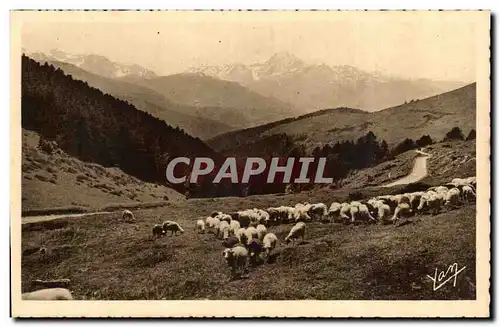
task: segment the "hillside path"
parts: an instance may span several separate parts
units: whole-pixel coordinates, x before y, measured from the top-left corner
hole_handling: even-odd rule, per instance
[[[390,187],[398,185],[413,183],[418,181],[427,176],[428,172],[427,171],[427,160],[431,155],[426,153],[419,150],[415,151],[420,155],[416,159],[412,170],[410,174],[402,178],[382,186],[385,187]]]
[[[101,215],[113,213],[108,211],[107,211],[104,211],[100,212],[92,212],[73,214],[58,214],[52,215],[34,216],[22,217],[21,220],[21,224],[26,224],[39,222],[48,221],[64,218],[75,218],[87,216]]]

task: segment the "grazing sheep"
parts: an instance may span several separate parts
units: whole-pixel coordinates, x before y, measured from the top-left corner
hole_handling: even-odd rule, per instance
[[[266,262],[268,261],[272,251],[276,246],[278,242],[278,240],[277,236],[273,233],[267,233],[264,237],[262,243],[264,258]]]
[[[217,216],[222,214],[222,212],[215,211],[211,213],[210,216],[210,217],[215,218]]]
[[[340,212],[340,218],[345,222],[347,222],[351,220],[350,213],[351,206],[347,203],[342,203],[342,206]]]
[[[247,268],[248,250],[244,247],[240,245],[236,245],[235,247],[231,248],[227,248],[223,251],[223,255],[228,265],[232,271],[232,277],[236,277],[237,271],[239,268],[241,273],[247,273]]]
[[[389,205],[385,204],[382,203],[382,204],[378,206],[378,219],[383,222],[388,220],[390,218],[391,212]]]
[[[455,208],[459,205],[460,199],[460,190],[457,188],[453,188],[449,190],[448,191],[445,196],[445,205],[449,207]]]
[[[235,234],[235,235],[238,239],[240,244],[247,244],[247,240],[245,232],[247,230],[244,228],[239,228]]]
[[[133,214],[130,210],[124,210],[122,214],[122,219],[126,221],[135,221],[135,218]]]
[[[408,203],[404,202],[402,203],[400,203],[396,208],[393,216],[391,220],[395,222],[396,221],[401,218],[399,217],[401,216],[407,216],[410,212],[410,206]]]
[[[303,204],[299,203],[295,205],[294,218],[295,222],[304,221],[310,221],[311,219],[308,212],[311,207],[311,205],[309,204]]]
[[[22,300],[41,300],[45,301],[60,300],[73,300],[73,296],[69,290],[65,288],[46,288],[48,289],[43,289],[32,292],[24,293],[22,295]]]
[[[298,222],[290,231],[286,238],[285,237],[285,241],[288,245],[288,243],[293,242],[295,245],[296,240],[301,239],[301,243],[302,243],[305,237],[305,233],[306,225],[304,222]]]
[[[206,219],[206,223],[209,234],[210,233],[216,234],[218,230],[218,228],[220,221],[218,218],[211,217],[207,217]]]
[[[376,220],[371,214],[369,210],[367,205],[363,204],[361,204],[358,208],[359,212],[358,213],[359,217],[366,221],[366,220],[371,221],[376,221]]]
[[[232,235],[236,235],[236,233],[241,227],[239,221],[235,221],[233,219],[230,223],[230,234]]]
[[[359,207],[351,204],[350,206],[350,210],[349,212],[351,216],[351,223],[353,223],[357,220],[359,219]]]
[[[256,227],[258,238],[261,242],[262,241],[267,232],[267,228],[262,224],[260,224]]]
[[[161,225],[157,224],[155,224],[152,229],[153,238],[160,238],[164,236],[165,235],[165,231]]]
[[[431,195],[427,200],[427,205],[430,210],[431,210],[431,214],[434,215],[438,214],[441,208],[442,203],[442,199],[437,195]]]
[[[199,233],[205,233],[205,221],[203,219],[199,219],[198,221],[197,219],[195,226],[195,230]]]
[[[247,249],[248,247],[250,263],[254,266],[258,263],[260,255],[261,255],[263,247],[261,241],[258,239],[252,239],[249,243]]]
[[[249,212],[245,210],[246,211],[238,211],[237,213],[239,218],[240,226],[244,228],[246,228],[250,226],[251,221],[250,217]]]
[[[270,207],[265,210],[268,212],[269,216],[269,220],[270,224],[277,224],[281,221],[280,212],[278,208]]]
[[[164,230],[166,234],[168,230],[169,231],[171,232],[171,236],[173,236],[175,234],[176,236],[179,231],[182,235],[184,233],[184,229],[176,222],[171,221],[167,221],[163,223],[163,230]]]
[[[216,236],[221,239],[225,239],[229,237],[230,230],[230,226],[228,222],[224,220],[225,221],[221,221],[218,226],[218,230]]]
[[[252,239],[257,238],[258,240],[258,233],[256,228],[251,226],[245,230],[245,235],[247,243],[245,244],[249,245],[252,240]]]
[[[319,220],[323,221],[324,218],[328,216],[328,210],[327,206],[323,203],[315,203],[317,204],[312,204],[309,209],[308,213],[311,217],[313,219]]]
[[[423,192],[415,192],[410,194],[410,201],[411,211],[414,213],[416,213],[422,196],[426,193]]]
[[[218,218],[221,221],[227,221],[225,222],[230,223],[232,219],[230,215],[226,214],[223,214],[223,213],[219,215],[214,218]]]
[[[231,248],[235,246],[236,244],[240,243],[238,238],[234,236],[231,236],[226,239],[223,240],[222,245],[227,248]]]
[[[330,207],[328,213],[328,215],[333,222],[338,221],[340,217],[340,213],[342,206],[343,205],[337,202],[333,202]]]
[[[463,199],[465,203],[469,203],[469,202],[474,200],[476,196],[476,194],[474,191],[473,187],[469,185],[465,185],[462,189],[462,193]]]

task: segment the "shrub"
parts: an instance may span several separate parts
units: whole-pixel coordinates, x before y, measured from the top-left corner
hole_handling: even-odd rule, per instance
[[[428,135],[423,135],[421,138],[416,141],[416,145],[419,147],[425,147],[425,146],[433,144],[433,142],[432,138]]]
[[[458,127],[453,127],[446,135],[443,141],[454,140],[464,140],[464,136],[460,128]]]
[[[476,138],[476,133],[475,129],[472,129],[468,135],[466,139],[466,141],[473,140],[477,139]]]

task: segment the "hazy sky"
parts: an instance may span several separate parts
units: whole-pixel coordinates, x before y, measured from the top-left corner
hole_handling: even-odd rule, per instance
[[[238,62],[246,64],[265,61],[275,52],[289,52],[310,63],[325,63],[331,65],[351,65],[370,71],[378,71],[388,74],[410,78],[428,78],[446,80],[475,81],[476,24],[474,20],[462,15],[445,15],[422,13],[401,13],[397,16],[390,13],[347,15],[337,12],[293,16],[293,11],[284,19],[273,19],[270,13],[248,13],[244,16],[227,15],[223,16],[204,16],[201,12],[189,19],[185,16],[181,19],[158,15],[147,21],[96,19],[91,23],[75,21],[55,23],[48,22],[28,23],[23,26],[22,46],[30,51],[47,52],[55,48],[71,53],[93,53],[103,55],[114,61],[126,63],[136,63],[163,75],[181,72],[191,66],[220,64]]]

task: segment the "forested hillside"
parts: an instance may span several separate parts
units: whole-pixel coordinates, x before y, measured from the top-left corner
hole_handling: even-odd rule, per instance
[[[216,162],[223,160],[221,156],[197,138],[192,137],[180,129],[171,127],[163,121],[137,109],[127,102],[115,98],[68,76],[61,70],[47,64],[42,65],[26,56],[22,56],[22,127],[37,132],[44,138],[55,142],[65,152],[82,160],[97,163],[105,167],[118,167],[127,173],[143,180],[162,184],[166,184],[165,171],[167,164],[172,158],[182,156],[191,157],[200,156],[213,158]],[[209,196],[226,194],[231,191],[221,191],[226,186],[220,185],[216,190],[210,182],[211,176],[196,185],[172,185],[176,189],[184,193],[188,187],[191,196]],[[189,168],[179,165],[176,174],[186,174]]]

